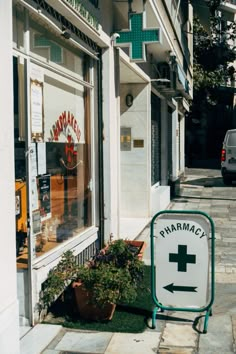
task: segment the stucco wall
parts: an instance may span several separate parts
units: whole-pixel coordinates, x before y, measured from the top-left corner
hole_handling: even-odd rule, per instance
[[[122,85],[120,94],[121,100],[121,119],[120,123],[121,127],[131,127],[131,147],[130,151],[120,151],[121,171],[120,170],[121,189],[121,217],[148,217],[150,212],[149,208],[150,184],[150,174],[148,168],[150,160],[148,134],[148,130],[149,114],[148,110],[150,106],[150,102],[148,102],[149,90],[147,85],[139,84],[128,84]],[[133,104],[130,108],[126,106],[125,98],[128,93],[132,94],[134,98]],[[134,147],[134,140],[143,140],[143,147]]]

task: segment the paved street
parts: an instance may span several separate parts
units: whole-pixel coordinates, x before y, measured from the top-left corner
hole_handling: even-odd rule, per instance
[[[186,312],[166,312],[157,314],[156,329],[148,329],[143,333],[139,334],[125,333],[111,333],[89,332],[66,330],[58,326],[40,325],[34,329],[38,344],[40,336],[45,339],[46,334],[57,327],[58,329],[53,340],[42,353],[47,354],[75,353],[100,354],[138,354],[169,353],[186,354],[190,353],[209,354],[223,354],[236,353],[236,219],[236,184],[229,187],[224,187],[219,170],[186,169],[185,178],[181,185],[180,195],[171,201],[170,209],[177,210],[199,210],[207,213],[214,220],[216,236],[215,261],[216,282],[215,293],[215,300],[213,306],[213,316],[209,317],[207,334],[203,334],[203,314]],[[150,263],[150,228],[148,227],[139,235],[139,239],[145,240],[148,246],[145,251],[144,260],[147,264]],[[29,337],[21,342],[22,354],[38,354],[37,349],[33,349],[27,341]],[[46,347],[42,345],[42,349]]]

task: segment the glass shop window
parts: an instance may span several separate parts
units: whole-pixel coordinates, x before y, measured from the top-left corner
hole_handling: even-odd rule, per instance
[[[29,151],[31,162],[31,195],[30,200],[32,212],[32,223],[31,227],[34,253],[32,257],[38,257],[74,237],[78,236],[93,224],[92,205],[92,182],[91,159],[92,150],[91,141],[91,89],[74,82],[69,79],[32,63],[32,74],[39,74],[40,82],[30,77],[30,108],[31,132],[39,126],[42,132],[39,136],[33,134]],[[25,118],[23,102],[24,98],[20,93],[24,93],[24,85],[23,66],[18,60],[14,58],[14,99],[15,121],[15,167],[16,189],[16,210],[17,228],[16,232],[17,246],[17,265],[27,264],[28,251],[27,246],[27,174],[25,162],[25,136],[24,132]],[[88,78],[89,64],[82,66]],[[88,57],[86,63],[90,63]]]
[[[93,200],[91,158],[93,150],[91,134],[91,96],[94,100],[95,95],[92,88],[85,84],[90,81],[91,59],[83,51],[68,45],[65,40],[50,33],[49,29],[37,24],[30,17],[30,61],[28,73],[30,79],[26,81],[23,57],[13,58],[14,86],[14,121],[15,143],[15,181],[16,203],[16,245],[17,267],[26,268],[28,257],[28,203],[31,209],[31,237],[33,241],[33,259],[42,255],[72,238],[78,236],[95,223],[92,205]],[[23,13],[20,7],[14,7],[13,14],[13,47],[20,48],[23,44]],[[27,130],[31,131],[31,139],[29,148],[26,152],[26,124],[28,124]],[[25,107],[27,88],[25,83],[29,81],[29,112]],[[30,159],[30,169],[28,172],[27,163]],[[29,189],[30,196],[26,195]]]
[[[64,81],[60,81],[48,72],[44,77],[44,140],[46,144],[46,173],[37,177],[38,205],[41,223],[39,232],[36,236],[35,241],[36,257],[74,236],[76,236],[87,228],[92,225],[91,159],[90,106],[90,90],[81,85],[71,86]],[[36,209],[36,216],[38,212]]]

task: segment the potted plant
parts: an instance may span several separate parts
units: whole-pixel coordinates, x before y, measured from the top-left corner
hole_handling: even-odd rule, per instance
[[[84,265],[79,267],[77,273],[77,280],[72,285],[75,291],[75,296],[79,313],[82,318],[93,320],[110,320],[114,312],[116,304],[129,303],[135,301],[137,295],[137,291],[141,283],[144,269],[144,263],[139,259],[138,254],[125,240],[116,240],[108,245],[106,248],[100,251],[88,262]]]
[[[137,253],[139,259],[142,260],[144,251],[145,251],[146,247],[146,243],[144,241],[138,240],[129,240],[127,239],[124,241],[130,245],[130,249],[134,249],[132,250]]]

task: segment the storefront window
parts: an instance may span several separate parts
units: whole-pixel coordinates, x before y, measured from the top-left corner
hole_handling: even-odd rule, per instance
[[[52,62],[75,73],[77,78],[83,80],[89,79],[85,76],[84,65],[85,54],[77,49],[73,49],[71,46],[70,49],[65,48],[65,44],[63,40],[58,36],[53,35],[48,31],[44,28],[35,23],[31,19],[30,24],[31,24],[30,31],[30,49],[33,54],[35,54],[48,62]]]
[[[91,101],[93,87],[88,84],[91,70],[91,60],[85,53],[77,49],[75,54],[71,48],[66,48],[62,41],[56,37],[52,40],[48,32],[41,30],[40,26],[34,24],[30,32],[30,42],[32,54],[28,72],[29,94],[27,98],[30,109],[27,118],[24,103],[27,92],[24,67],[24,62],[18,58],[14,58],[14,99],[15,121],[15,162],[16,194],[16,238],[20,243],[17,249],[17,264],[19,268],[27,265],[28,251],[28,238],[27,233],[29,225],[27,222],[30,209],[30,228],[34,253],[33,258],[39,257],[74,237],[78,237],[88,228],[94,224],[94,218],[92,204],[93,197],[92,193],[92,169],[91,158],[92,154],[91,133],[91,109],[93,105]],[[27,145],[25,130],[26,126],[30,140]],[[26,162],[29,157],[30,161],[28,172]],[[33,62],[37,56],[37,65]],[[62,66],[59,72],[58,65]],[[30,195],[27,197],[28,190]]]
[[[35,247],[37,256],[76,235],[92,224],[91,205],[91,187],[90,128],[90,97],[89,90],[80,85],[74,87],[68,85],[61,81],[56,80],[54,76],[45,75],[44,80],[44,120],[45,122],[44,139],[46,143],[46,174],[42,176],[37,176],[37,183],[40,215],[42,223],[41,231],[36,237],[36,243]]]
[[[37,183],[39,202],[39,206],[41,222],[41,229],[39,233],[36,237],[36,243],[35,248],[37,256],[53,248],[62,242],[67,240],[72,237],[77,235],[91,225],[92,220],[91,215],[91,192],[89,182],[89,163],[87,153],[87,144],[61,143],[50,142],[46,144],[47,168],[47,174],[42,176],[37,177]]]

